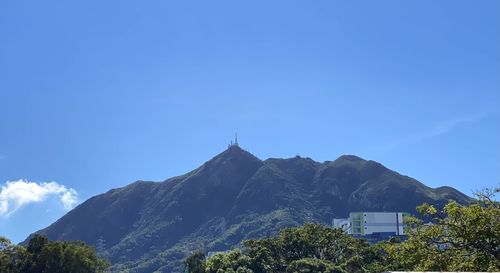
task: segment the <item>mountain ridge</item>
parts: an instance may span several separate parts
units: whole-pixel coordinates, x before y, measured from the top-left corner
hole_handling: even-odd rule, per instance
[[[272,158],[262,160],[233,144],[227,149],[190,172],[158,182],[140,180],[130,184],[90,198],[48,227],[37,232],[58,240],[81,240],[94,246],[100,240],[100,253],[111,260],[114,271],[143,272],[179,272],[181,258],[198,247],[208,250],[224,250],[235,246],[243,239],[253,238],[275,234],[280,228],[299,225],[308,221],[330,224],[333,217],[345,217],[349,211],[368,211],[393,210],[413,212],[416,205],[426,202],[442,207],[450,198],[462,203],[470,202],[470,198],[450,187],[431,188],[416,180],[393,171],[379,163],[352,155],[343,155],[333,161],[317,162],[311,159],[298,156],[286,159]]]

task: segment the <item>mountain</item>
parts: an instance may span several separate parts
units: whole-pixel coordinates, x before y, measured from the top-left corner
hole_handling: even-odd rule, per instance
[[[397,211],[414,212],[416,206],[424,202],[442,207],[450,198],[462,203],[470,202],[470,198],[451,187],[430,188],[416,180],[393,171],[374,161],[368,161],[352,155],[344,155],[333,161],[317,162],[309,158],[297,157],[286,159],[272,158],[262,161],[238,146],[234,145],[189,173],[160,182],[138,181],[122,188],[112,190],[89,199],[46,228],[37,232],[55,240],[81,240],[96,247],[100,253],[111,261],[115,272],[179,272],[182,260],[188,252],[202,248],[208,251],[225,250],[235,246],[244,239],[260,237],[274,234],[283,227],[296,226],[308,221],[330,224],[334,217],[346,217],[350,211]]]

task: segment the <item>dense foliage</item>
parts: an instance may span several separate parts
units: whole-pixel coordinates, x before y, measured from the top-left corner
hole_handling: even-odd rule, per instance
[[[495,189],[478,193],[478,202],[465,207],[451,200],[441,212],[429,204],[424,204],[418,207],[418,211],[423,215],[431,218],[431,222],[427,223],[414,217],[410,217],[407,222],[409,226],[407,230],[408,240],[400,244],[384,243],[383,247],[387,255],[387,259],[392,270],[439,271],[500,271],[500,204],[492,199],[500,189]]]
[[[365,241],[348,236],[341,229],[334,229],[318,224],[308,223],[298,228],[287,228],[282,230],[277,237],[243,241],[244,248],[243,252],[238,249],[223,253],[216,254],[207,260],[204,272],[209,273],[234,272],[243,273],[252,272],[256,273],[301,272],[380,272],[381,267],[384,260],[380,251]],[[191,266],[192,262],[186,264],[190,272],[195,272]],[[198,254],[197,259],[205,259]],[[194,256],[190,256],[189,261]]]
[[[6,238],[0,237],[0,272],[5,273],[42,273],[46,272],[67,273],[98,273],[103,272],[110,266],[107,262],[96,255],[94,249],[80,242],[67,242],[59,241],[49,242],[47,238],[39,235],[35,235],[30,240],[26,247],[14,245]]]
[[[206,259],[202,252],[198,252],[187,259],[186,265],[188,272],[205,273],[309,273],[361,272],[406,271],[500,271],[500,206],[493,198],[500,189],[495,189],[478,194],[478,201],[469,205],[461,205],[452,200],[440,211],[428,204],[421,205],[417,209],[425,219],[430,219],[430,222],[425,222],[415,217],[406,218],[408,240],[403,242],[394,239],[371,246],[364,240],[348,236],[342,230],[309,223],[301,227],[284,229],[275,237],[244,241],[242,250],[237,249],[216,254]]]

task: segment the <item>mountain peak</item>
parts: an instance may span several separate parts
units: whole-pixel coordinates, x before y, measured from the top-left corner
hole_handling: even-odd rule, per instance
[[[262,161],[249,152],[236,145],[232,144],[228,148],[211,159],[204,164],[205,169],[212,170],[215,168],[227,168],[230,166],[234,167],[239,166],[245,168],[245,166],[254,169],[260,167]]]
[[[243,149],[238,145],[236,144],[232,144],[234,145],[231,145],[225,150],[214,157],[213,159],[224,157],[239,158],[247,158],[256,159],[260,161],[260,159],[259,159],[249,152]]]
[[[362,162],[366,161],[366,160],[360,157],[353,155],[342,155],[335,161],[339,160],[352,161],[364,161]]]
[[[344,217],[351,211],[395,211],[414,212],[416,206],[425,202],[442,208],[450,198],[464,204],[469,201],[468,197],[452,188],[444,187],[432,189],[415,180],[385,168],[381,164],[352,155],[343,155],[334,161],[316,162],[309,158],[295,157],[286,159],[272,158],[262,161],[236,144],[236,138],[233,144],[195,170],[165,183],[137,182],[120,190],[115,190],[89,199],[47,228],[38,232],[47,235],[50,239],[65,240],[80,240],[94,245],[103,240],[107,243],[103,253],[114,265],[112,272],[132,271],[137,272],[180,272],[184,255],[196,249],[202,248],[212,251],[231,249],[243,240],[275,234],[282,227],[295,226],[307,221],[311,222],[330,223],[333,217]]]
[[[231,144],[233,145],[229,145],[227,149],[227,150],[238,151],[245,151],[245,150],[241,148],[238,144]]]

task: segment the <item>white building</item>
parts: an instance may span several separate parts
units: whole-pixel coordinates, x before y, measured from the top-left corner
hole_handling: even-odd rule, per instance
[[[345,231],[345,232],[349,232],[350,226],[350,224],[349,219],[343,218],[339,219],[333,219],[332,224],[334,228],[339,228]]]
[[[347,230],[348,234],[363,236],[375,233],[392,233],[395,235],[404,235],[404,226],[403,213],[399,212],[351,212],[348,219],[334,219],[332,223],[334,227]]]

